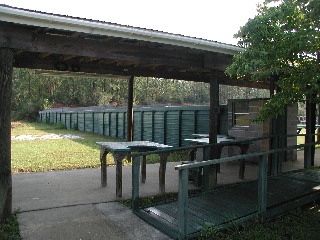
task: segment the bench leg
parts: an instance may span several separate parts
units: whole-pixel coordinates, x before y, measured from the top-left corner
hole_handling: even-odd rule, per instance
[[[107,185],[107,167],[106,160],[108,152],[107,153],[106,149],[102,148],[100,150],[100,154],[101,170],[101,183],[102,187],[106,187]]]
[[[163,154],[159,154],[160,158],[160,162],[159,175],[159,193],[164,193],[165,191],[165,180],[166,168],[167,158],[169,154],[170,153],[161,153]]]

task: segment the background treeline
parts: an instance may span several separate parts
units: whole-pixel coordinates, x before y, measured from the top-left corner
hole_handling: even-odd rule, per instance
[[[86,106],[105,105],[113,105],[122,106],[126,105],[127,97],[127,80],[119,79],[111,79],[76,77],[45,76],[37,74],[35,70],[27,69],[14,69],[12,111],[13,109],[13,120],[27,119],[34,120],[38,117],[38,111],[56,106],[82,107]],[[202,105],[209,103],[209,84],[205,83],[157,78],[136,77],[134,83],[134,105],[166,104],[183,105],[193,104]],[[262,98],[270,96],[268,90],[261,90],[228,86],[220,86],[220,104],[227,103],[227,99],[238,98],[252,98],[257,97]]]

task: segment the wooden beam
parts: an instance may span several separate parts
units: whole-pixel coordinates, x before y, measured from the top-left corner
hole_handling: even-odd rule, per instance
[[[12,187],[11,164],[11,109],[12,87],[13,62],[14,58],[14,52],[12,49],[4,48],[0,48],[0,223],[7,219],[11,217],[12,213]]]
[[[203,68],[203,57],[202,53],[188,53],[186,48],[184,51],[177,51],[153,48],[143,46],[121,43],[116,38],[114,42],[109,41],[105,42],[103,40],[99,40],[75,38],[64,36],[39,33],[35,34],[32,30],[24,29],[20,26],[8,25],[0,29],[0,48],[2,46],[34,52],[49,52],[53,54],[61,54],[73,56],[77,56],[94,57],[124,61],[128,61],[149,64],[160,64],[179,67],[183,66],[190,68]]]

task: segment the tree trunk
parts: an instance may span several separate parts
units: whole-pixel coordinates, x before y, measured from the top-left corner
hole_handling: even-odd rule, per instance
[[[12,188],[11,165],[11,106],[12,84],[13,60],[13,50],[6,48],[0,48],[0,222],[3,222],[7,218],[11,217],[12,211]]]

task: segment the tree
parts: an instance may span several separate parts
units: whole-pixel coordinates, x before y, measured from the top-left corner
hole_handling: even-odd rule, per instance
[[[239,38],[238,45],[244,48],[245,50],[234,56],[233,62],[226,70],[226,74],[240,78],[250,78],[254,81],[261,80],[267,80],[274,81],[277,88],[277,92],[270,99],[261,110],[259,120],[263,120],[275,117],[283,112],[286,106],[299,102],[303,102],[307,99],[316,104],[320,99],[316,97],[319,92],[320,74],[320,14],[320,0],[266,0],[262,5],[258,5],[258,15],[245,24],[234,37]]]

